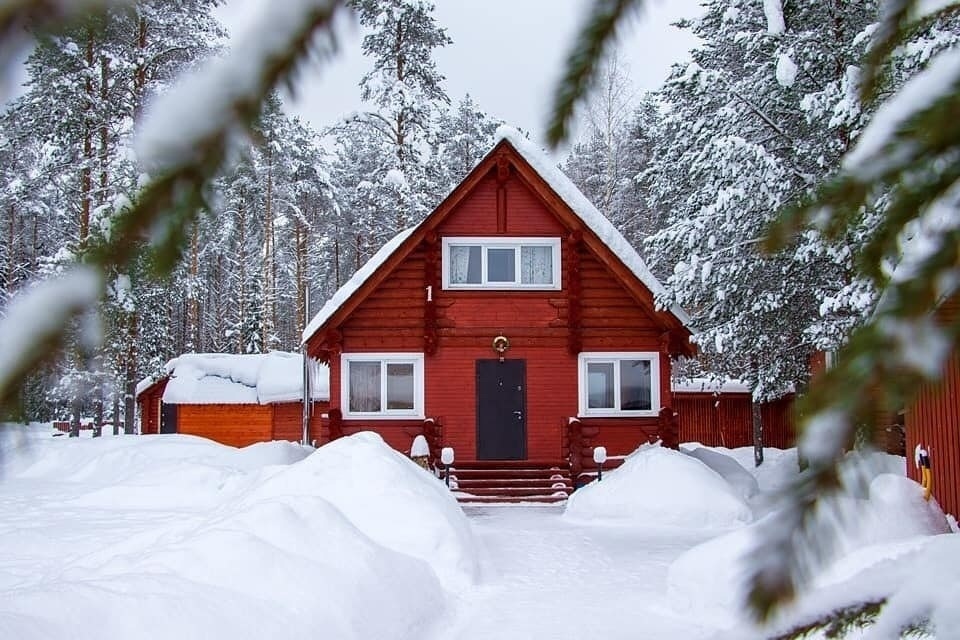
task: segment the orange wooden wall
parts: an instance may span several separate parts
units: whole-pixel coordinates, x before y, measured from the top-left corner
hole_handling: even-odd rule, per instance
[[[257,442],[270,441],[272,434],[272,425],[273,411],[270,405],[241,404],[218,404],[190,405],[184,404],[178,406],[178,433],[200,436],[231,446],[242,447]]]

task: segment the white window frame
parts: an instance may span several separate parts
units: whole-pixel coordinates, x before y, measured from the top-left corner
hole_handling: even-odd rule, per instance
[[[386,353],[341,353],[340,372],[341,410],[344,420],[357,419],[397,420],[425,419],[424,404],[424,353],[390,352]],[[349,366],[350,362],[381,362],[381,400],[384,405],[386,401],[386,387],[387,383],[386,368],[387,364],[413,364],[414,374],[414,408],[410,410],[385,409],[375,412],[350,412],[349,393]]]
[[[659,415],[660,407],[660,352],[583,352],[578,355],[578,417],[655,417]],[[651,364],[651,408],[647,410],[625,410],[619,409],[621,403],[620,392],[620,360],[648,360]],[[614,363],[614,408],[588,408],[588,388],[587,366],[593,363],[610,363]]]
[[[560,238],[554,237],[443,237],[442,242],[442,268],[443,288],[453,290],[560,290],[562,285],[561,272],[561,247]],[[450,284],[450,246],[480,246],[482,259],[481,268],[481,284]],[[524,284],[520,283],[521,273],[521,249],[525,246],[550,247],[552,251],[552,284]],[[515,250],[515,282],[487,282],[487,251],[492,248],[511,248]]]

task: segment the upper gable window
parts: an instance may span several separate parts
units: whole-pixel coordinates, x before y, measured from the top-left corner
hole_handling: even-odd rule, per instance
[[[451,289],[536,289],[541,290],[560,289],[560,240],[556,238],[500,238],[459,237],[443,239],[443,287]]]

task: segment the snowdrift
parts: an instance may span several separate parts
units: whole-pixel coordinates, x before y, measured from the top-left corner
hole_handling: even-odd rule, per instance
[[[447,608],[447,595],[438,577],[468,574],[475,563],[470,529],[461,513],[436,480],[371,436],[355,436],[326,452],[284,443],[264,443],[238,450],[198,438],[179,435],[85,439],[50,438],[49,431],[41,437],[0,438],[7,473],[0,481],[0,543],[4,551],[4,571],[0,572],[0,636],[24,639],[153,637],[160,638],[417,638],[432,634],[432,626]],[[416,536],[410,518],[420,521]]]
[[[683,453],[699,460],[726,480],[738,495],[745,500],[754,496],[760,491],[756,478],[752,475],[735,459],[722,453],[703,447],[693,449],[680,448]]]
[[[375,432],[362,432],[354,435],[338,439],[322,447],[302,462],[282,470],[251,492],[250,499],[268,499],[280,496],[318,496],[330,502],[371,539],[384,546],[423,560],[432,566],[441,581],[455,588],[474,581],[478,574],[478,553],[470,526],[452,493],[435,477],[389,446]]]
[[[914,550],[925,542],[917,538],[949,532],[949,527],[943,513],[935,502],[923,500],[921,487],[907,478],[891,474],[881,474],[871,482],[867,499],[848,497],[839,499],[834,508],[824,511],[820,517],[826,526],[844,527],[837,537],[836,561],[816,579],[819,586],[841,582],[882,561]],[[717,625],[726,626],[734,624],[745,600],[746,568],[752,565],[751,553],[767,528],[781,526],[776,511],[756,523],[711,540],[686,552],[671,565],[668,574],[668,597],[680,608],[685,607]]]
[[[594,482],[576,491],[568,501],[564,517],[585,520],[607,520],[636,524],[722,528],[742,525],[752,520],[751,510],[722,477],[702,462],[686,454],[657,446],[644,445],[628,457],[621,467],[605,475],[602,482]]]

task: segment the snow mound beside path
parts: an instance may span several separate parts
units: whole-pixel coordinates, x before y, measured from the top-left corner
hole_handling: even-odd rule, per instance
[[[759,486],[755,477],[751,474],[736,460],[732,457],[711,449],[703,447],[688,449],[682,447],[680,451],[699,460],[724,478],[741,498],[748,499],[759,493]]]
[[[346,483],[363,486],[363,477],[392,483],[380,496],[355,490],[354,498],[371,502],[351,510],[324,499],[321,489],[334,478],[308,474],[312,467],[323,464],[324,456],[307,456],[313,449],[277,442],[236,449],[198,438],[181,435],[84,439],[18,436],[2,448],[9,472],[0,479],[0,548],[4,549],[0,582],[0,637],[33,640],[52,638],[334,638],[347,640],[430,637],[448,604],[447,595],[430,564],[372,539],[373,526],[344,512],[366,509],[387,514],[381,529],[403,528],[391,520],[390,502],[428,491],[419,485],[441,485],[419,469],[394,471],[401,464],[379,451],[387,445],[367,442],[365,455],[344,456],[343,464],[362,463],[365,467]],[[422,543],[444,548],[436,539],[439,527],[428,520]],[[304,482],[298,491],[286,490],[285,483]],[[344,455],[350,444],[332,448]],[[381,539],[390,537],[390,531],[376,531]]]
[[[479,571],[478,551],[470,525],[453,495],[438,479],[386,444],[377,433],[363,432],[327,443],[301,462],[283,469],[268,479],[250,494],[251,500],[277,496],[316,496],[331,502],[359,529],[380,545],[426,561],[445,585],[455,588],[475,582]]]
[[[835,560],[816,579],[818,586],[843,582],[885,560],[914,550],[926,537],[948,532],[949,528],[944,515],[935,501],[926,502],[922,496],[922,488],[910,479],[892,474],[881,474],[870,483],[868,500],[842,496],[819,516],[822,526],[833,529],[836,543]],[[681,608],[685,607],[719,626],[729,626],[738,622],[737,615],[744,610],[748,567],[756,565],[756,557],[751,555],[768,528],[782,526],[775,511],[756,523],[711,540],[688,551],[673,562],[668,573],[668,597]]]
[[[753,520],[751,510],[730,486],[726,480],[702,462],[686,454],[662,447],[645,445],[627,457],[621,467],[606,474],[601,482],[594,482],[574,492],[568,501],[564,517],[583,520],[608,520],[636,524],[712,528],[725,528],[743,525]]]

